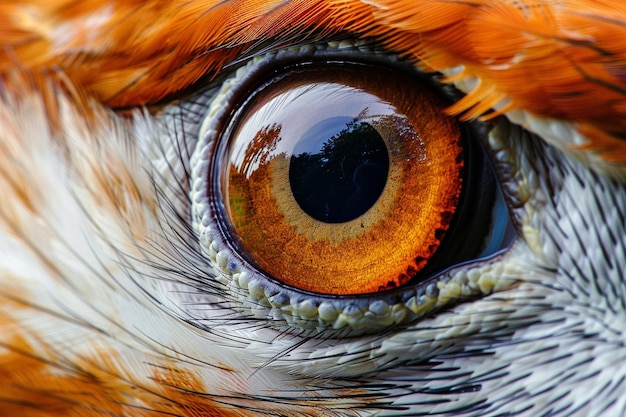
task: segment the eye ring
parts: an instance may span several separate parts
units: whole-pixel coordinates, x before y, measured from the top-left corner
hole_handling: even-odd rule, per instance
[[[224,84],[221,91],[209,107],[209,113],[202,126],[200,140],[192,161],[192,206],[194,222],[199,234],[201,244],[212,262],[220,273],[217,279],[228,286],[232,294],[241,299],[254,315],[270,316],[300,328],[317,329],[324,327],[342,328],[347,326],[354,331],[374,331],[379,328],[414,320],[446,304],[451,300],[439,296],[440,290],[450,284],[456,288],[461,287],[467,296],[480,293],[473,284],[468,286],[468,273],[473,269],[466,266],[463,272],[456,269],[462,260],[451,267],[434,267],[430,270],[428,279],[380,294],[367,294],[343,296],[324,295],[286,286],[269,277],[252,267],[237,251],[232,242],[237,238],[224,226],[229,220],[223,215],[227,210],[215,208],[224,203],[206,192],[210,185],[207,172],[214,169],[212,156],[217,146],[216,139],[233,113],[228,103],[239,102],[253,90],[254,78],[274,71],[287,65],[300,65],[304,61],[342,62],[348,56],[352,59],[362,56],[362,48],[338,51],[325,45],[310,46],[296,47],[273,52],[263,57],[253,59],[244,67],[237,70],[235,76]],[[502,250],[488,254],[480,254],[493,259],[466,259],[477,262],[476,268],[488,268],[498,255],[510,247],[511,240],[501,244]],[[410,71],[412,67],[393,58],[389,60],[385,54],[374,54],[373,62],[391,65]]]

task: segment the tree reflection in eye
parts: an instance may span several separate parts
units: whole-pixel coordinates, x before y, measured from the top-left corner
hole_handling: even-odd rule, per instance
[[[363,214],[374,205],[380,196],[386,183],[389,170],[389,158],[385,143],[378,132],[368,122],[336,117],[320,122],[304,135],[301,141],[296,144],[289,168],[289,182],[295,199],[303,210],[313,218],[328,223],[339,223],[352,220]],[[299,151],[306,146],[312,147],[311,151]],[[337,133],[332,132],[342,125],[344,127]],[[311,146],[311,141],[320,146]]]

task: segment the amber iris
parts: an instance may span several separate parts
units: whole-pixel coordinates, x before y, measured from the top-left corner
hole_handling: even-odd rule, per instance
[[[325,64],[291,70],[260,88],[239,114],[230,121],[219,184],[232,234],[242,256],[257,269],[287,285],[314,293],[342,295],[371,293],[403,285],[425,266],[439,247],[453,218],[461,191],[464,159],[461,134],[455,120],[444,113],[445,102],[426,83],[406,74],[362,65],[355,67]]]

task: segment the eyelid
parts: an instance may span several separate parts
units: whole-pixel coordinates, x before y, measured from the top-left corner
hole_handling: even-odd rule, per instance
[[[353,49],[337,51],[326,45],[309,45],[280,50],[252,59],[245,65],[234,71],[234,75],[223,83],[208,107],[208,111],[199,133],[200,141],[192,158],[191,193],[193,222],[199,236],[200,242],[211,262],[219,272],[216,279],[228,289],[254,315],[273,318],[278,327],[281,322],[289,326],[307,330],[324,328],[329,329],[347,329],[352,335],[361,332],[374,332],[383,328],[415,320],[454,301],[488,293],[498,284],[489,271],[496,266],[498,257],[506,256],[506,249],[490,258],[466,263],[463,268],[456,267],[439,273],[428,281],[381,294],[344,297],[323,296],[289,288],[263,278],[249,271],[230,243],[228,231],[217,226],[225,221],[216,210],[211,208],[215,201],[205,192],[211,179],[206,173],[210,171],[211,153],[216,145],[215,139],[223,127],[224,120],[232,111],[226,103],[243,99],[249,91],[251,80],[260,73],[267,73],[291,60],[298,62],[320,58],[342,61],[347,56],[364,56],[362,50]],[[386,54],[374,55],[374,60],[390,64],[404,65],[393,57],[388,60]]]

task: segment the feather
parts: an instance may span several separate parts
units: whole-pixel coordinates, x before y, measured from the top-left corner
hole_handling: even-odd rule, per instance
[[[0,6],[0,259],[0,416],[191,416],[439,414],[492,415],[625,414],[624,290],[626,206],[626,6],[610,0],[150,0],[26,0],[4,0]],[[448,281],[432,286],[450,308],[378,334],[347,338],[341,329],[315,329],[314,333],[274,326],[272,312],[297,304],[310,315],[325,313],[349,323],[350,313],[374,315],[375,306],[364,313],[352,305],[339,312],[331,305],[291,299],[284,305],[273,299],[244,305],[244,292],[232,292],[224,272],[229,267],[227,255],[201,246],[196,226],[190,219],[190,175],[197,135],[215,81],[223,69],[268,50],[286,46],[353,38],[400,55],[466,94],[446,110],[464,120],[489,121],[488,146],[516,229],[516,245],[491,260],[446,271]],[[379,309],[405,314],[397,305],[378,304]],[[189,92],[209,87],[209,93],[197,97]],[[467,294],[482,296],[463,304]],[[172,102],[181,113],[168,114]]]
[[[376,38],[390,48],[437,72],[460,66],[465,79],[475,77],[483,81],[480,86],[450,111],[474,118],[483,115],[486,109],[506,102],[506,110],[525,109],[540,117],[571,121],[582,126],[591,141],[587,146],[604,154],[608,160],[626,161],[626,151],[621,136],[626,128],[626,47],[618,40],[626,38],[626,10],[612,1],[481,1],[463,2],[445,0],[413,1],[273,1],[268,2],[233,0],[224,2],[201,1],[195,2],[161,1],[146,2],[99,1],[86,4],[78,2],[5,2],[2,7],[6,23],[0,30],[0,71],[6,72],[17,63],[31,71],[52,71],[59,68],[78,85],[113,107],[155,103],[216,72],[258,39],[289,38],[291,34],[317,33],[323,37],[346,33]]]

